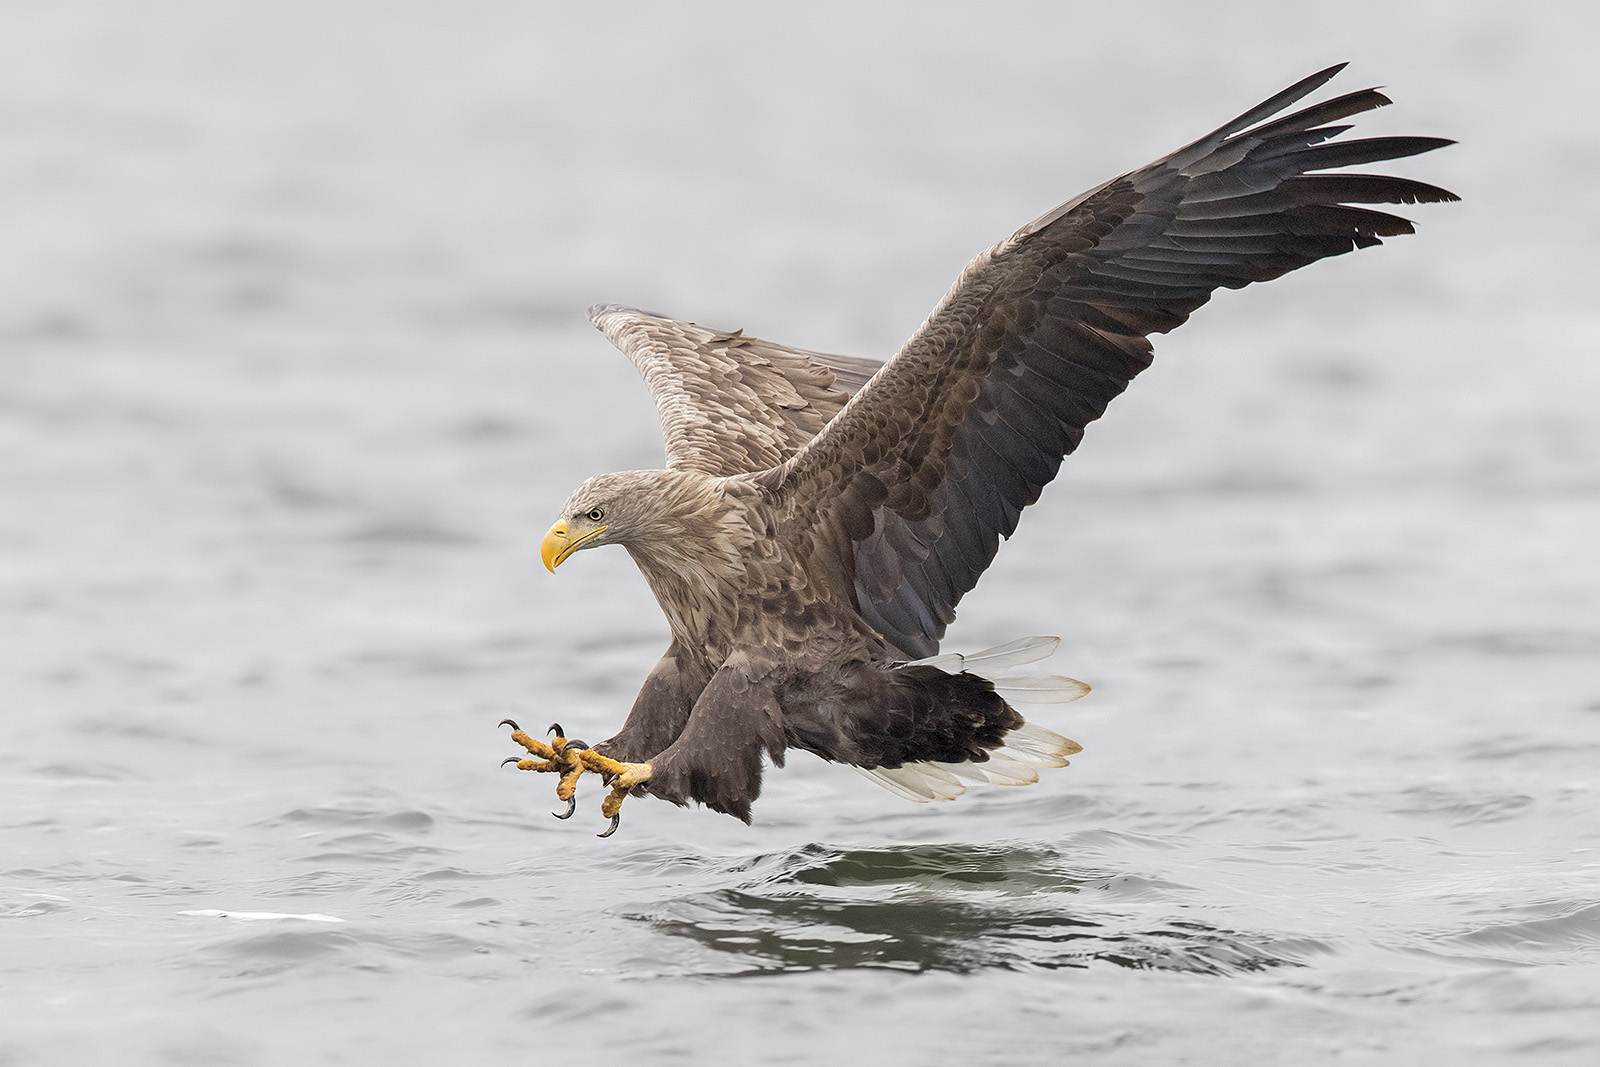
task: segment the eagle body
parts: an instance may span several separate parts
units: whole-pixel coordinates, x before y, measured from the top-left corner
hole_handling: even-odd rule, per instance
[[[842,583],[817,582],[807,571],[806,541],[783,536],[794,528],[775,521],[764,489],[749,475],[722,478],[688,470],[606,474],[584,484],[564,509],[577,518],[597,509],[624,531],[609,539],[626,547],[661,605],[672,633],[672,645],[647,680],[622,731],[595,750],[622,762],[652,762],[651,792],[671,798],[689,797],[745,820],[759,785],[762,753],[781,766],[788,746],[868,769],[920,762],[982,763],[1023,720],[980,675],[894,662],[881,636],[864,621]]]
[[[613,814],[627,791],[705,805],[748,821],[766,758],[780,766],[789,747],[855,766],[909,800],[951,799],[970,781],[1024,785],[1080,749],[1075,743],[1025,720],[1014,705],[1076,700],[1088,687],[1065,677],[1007,673],[1051,654],[1056,638],[1029,638],[967,657],[937,653],[956,608],[1095,418],[1152,360],[1151,334],[1175,329],[1219,287],[1238,288],[1414,229],[1408,220],[1364,205],[1455,200],[1452,193],[1417,181],[1341,169],[1423,153],[1451,142],[1422,136],[1338,140],[1350,127],[1337,121],[1389,103],[1369,88],[1275,117],[1334,77],[1336,66],[1297,83],[1190,145],[1068,201],[977,256],[897,355],[885,363],[808,351],[608,304],[591,309],[590,318],[637,366],[656,404],[666,443],[665,469],[597,475],[571,495],[541,549],[551,571],[576,551],[616,543],[629,551],[667,617],[673,641],[642,687],[624,726],[588,760],[613,779]],[[555,758],[527,768],[564,771],[578,764]]]

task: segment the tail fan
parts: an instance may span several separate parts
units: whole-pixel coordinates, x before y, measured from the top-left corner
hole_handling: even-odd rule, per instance
[[[1010,786],[1030,785],[1038,781],[1038,770],[1068,766],[1068,757],[1082,750],[1079,744],[1037,724],[1025,722],[1004,734],[1001,746],[987,750],[988,759],[980,762],[914,762],[891,768],[857,768],[863,775],[900,797],[917,803],[952,800],[966,792],[965,782]],[[1008,674],[1006,669],[1042,661],[1055,652],[1061,640],[1055,637],[1028,637],[968,655],[945,654],[917,661],[906,666],[929,666],[951,673],[970,673],[988,679],[1006,703],[1066,703],[1086,695],[1091,689],[1086,683],[1063,676],[1034,674]]]

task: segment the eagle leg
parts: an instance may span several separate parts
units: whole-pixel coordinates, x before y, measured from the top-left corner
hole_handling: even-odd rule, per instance
[[[537,759],[508,758],[501,764],[514,763],[518,770],[559,773],[560,777],[556,790],[557,799],[567,802],[567,811],[552,813],[558,819],[568,819],[576,809],[575,793],[579,778],[586,771],[599,774],[613,789],[602,805],[602,815],[612,820],[610,827],[599,836],[608,837],[619,827],[621,802],[631,790],[651,777],[651,765],[621,762],[596,753],[580,740],[565,738],[559,723],[549,728],[554,735],[548,744],[528,735],[512,720],[506,719],[499,724],[513,727],[512,739]]]

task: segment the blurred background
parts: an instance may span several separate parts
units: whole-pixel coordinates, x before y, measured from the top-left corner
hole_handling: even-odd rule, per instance
[[[1070,1054],[1096,1062],[1307,1062],[1344,1057],[1591,1063],[1600,1035],[1600,834],[1594,770],[1600,747],[1600,329],[1596,15],[1577,3],[726,4],[5,2],[0,4],[0,975],[0,1062],[366,1062],[509,1061],[540,1041],[535,1023],[598,1026],[662,1061],[727,1062],[863,1049],[891,1063],[954,1053],[993,1063]],[[1087,746],[1073,768],[1037,787],[917,810],[805,755],[771,776],[754,826],[634,801],[619,837],[599,843],[593,790],[570,825],[547,819],[548,783],[494,767],[510,750],[499,717],[606,737],[666,642],[665,623],[624,553],[590,553],[548,576],[535,547],[567,492],[590,473],[661,463],[654,412],[633,370],[583,318],[589,304],[616,301],[808,348],[887,358],[974,254],[1063,199],[1184,144],[1307,73],[1349,60],[1326,94],[1382,84],[1397,105],[1359,119],[1359,133],[1452,136],[1461,145],[1392,166],[1463,195],[1461,204],[1401,208],[1420,232],[1215,301],[1158,346],[1156,366],[1110,408],[964,607],[945,647],[960,652],[1039,632],[1066,638],[1055,667],[1094,684],[1091,698],[1042,718]],[[949,1036],[952,997],[978,1021]]]

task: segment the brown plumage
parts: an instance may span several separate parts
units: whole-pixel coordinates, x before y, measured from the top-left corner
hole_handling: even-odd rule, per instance
[[[1219,287],[1239,288],[1413,229],[1407,220],[1357,204],[1454,201],[1442,188],[1391,176],[1316,172],[1414,155],[1451,143],[1425,136],[1335,140],[1350,127],[1331,123],[1390,102],[1375,90],[1355,92],[1273,119],[1340,71],[1336,66],[1299,82],[1189,146],[1065,203],[977,257],[899,353],[886,364],[801,350],[614,306],[593,308],[592,321],[639,367],[658,409],[666,442],[667,470],[602,475],[587,482],[568,500],[543,549],[551,569],[577,549],[621,543],[633,556],[669,619],[673,644],[646,681],[622,730],[595,751],[638,768],[624,784],[681,804],[693,799],[746,820],[759,790],[763,753],[780,765],[789,746],[873,771],[889,788],[918,800],[953,797],[961,777],[1018,784],[1034,779],[1033,766],[1060,766],[1077,745],[1025,722],[1011,705],[1027,698],[1066,701],[1087,691],[1071,679],[1006,677],[999,670],[1049,655],[1054,639],[1033,639],[971,658],[933,657],[957,606],[1094,419],[1152,359],[1148,335],[1176,328]]]

